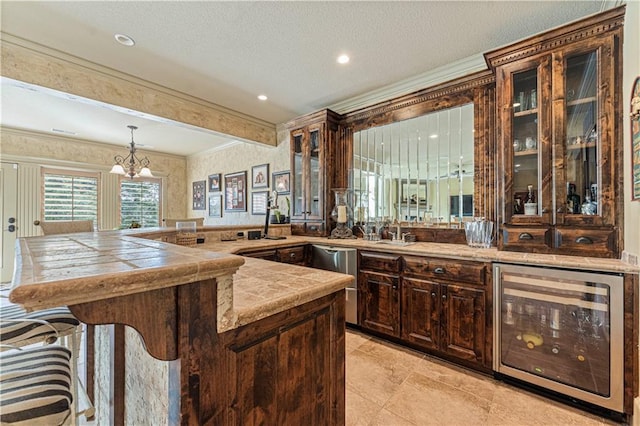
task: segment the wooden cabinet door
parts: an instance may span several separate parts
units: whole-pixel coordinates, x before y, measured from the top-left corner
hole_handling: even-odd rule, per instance
[[[361,313],[360,322],[363,328],[368,329],[396,337],[400,337],[400,325],[399,280],[399,276],[366,271],[361,271],[359,275],[359,309]]]
[[[442,341],[441,350],[452,356],[462,359],[480,363],[484,363],[485,357],[484,349],[485,339],[485,291],[481,289],[455,285],[447,285],[443,288],[442,301]]]
[[[439,349],[440,345],[440,332],[442,297],[442,285],[430,281],[412,278],[402,278],[401,302],[402,326],[402,339],[429,349]]]

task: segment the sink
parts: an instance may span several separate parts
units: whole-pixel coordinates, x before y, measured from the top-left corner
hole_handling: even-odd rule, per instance
[[[396,240],[380,240],[375,243],[380,244],[384,244],[398,246],[406,246],[411,245],[416,243],[414,242],[407,242]]]

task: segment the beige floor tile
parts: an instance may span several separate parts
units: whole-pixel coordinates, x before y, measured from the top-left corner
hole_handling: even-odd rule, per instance
[[[345,349],[346,354],[348,354],[354,350],[358,348],[364,343],[370,340],[371,337],[360,332],[355,330],[348,330],[346,334],[346,339],[345,337],[346,342]]]
[[[346,390],[346,426],[366,426],[371,424],[383,407],[361,396],[357,393],[348,389]]]
[[[419,373],[413,372],[390,399],[384,408],[391,412],[404,418],[418,425],[453,425],[482,424],[486,422],[492,402],[475,394],[463,391]]]
[[[346,379],[347,389],[355,392],[369,400],[381,406],[394,394],[402,383],[412,371],[410,367],[399,362],[387,359],[381,358],[379,353],[372,354],[358,349],[350,353],[346,360]],[[386,348],[384,350],[388,352],[391,358],[396,360],[403,358],[402,353],[398,353],[394,358],[392,351]]]
[[[374,420],[370,424],[370,426],[416,426],[416,424],[411,422],[384,409],[378,413],[378,414]]]

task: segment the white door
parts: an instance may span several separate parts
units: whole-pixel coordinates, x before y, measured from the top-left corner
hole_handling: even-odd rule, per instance
[[[17,164],[4,163],[0,163],[0,223],[2,227],[1,239],[2,253],[1,273],[0,282],[10,282],[12,278],[14,264],[15,248],[17,225],[16,221],[17,207]]]

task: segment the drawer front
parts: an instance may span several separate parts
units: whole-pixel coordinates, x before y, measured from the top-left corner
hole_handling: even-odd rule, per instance
[[[402,266],[402,257],[399,255],[371,252],[360,252],[360,263],[359,265],[360,269],[365,270],[365,269],[386,272],[399,273]]]
[[[502,232],[501,245],[500,249],[518,251],[522,251],[544,253],[550,252],[552,248],[552,231],[546,227],[517,227],[503,226]]]
[[[300,247],[282,248],[277,250],[277,260],[280,262],[285,263],[300,264],[305,263],[305,246],[298,246]]]
[[[439,281],[444,280],[458,283],[462,282],[474,285],[484,286],[485,282],[486,265],[483,263],[434,258],[428,258],[413,256],[404,256],[405,263],[404,274],[417,276],[421,278],[429,279]]]
[[[264,250],[251,252],[241,253],[242,256],[255,258],[259,258],[261,259],[275,261],[276,259],[276,251],[275,249],[272,249],[268,250]]]
[[[568,229],[558,228],[556,231],[556,245],[559,250],[560,254],[581,254],[592,257],[611,257],[615,251],[615,244],[617,235],[617,231],[613,229],[598,230],[594,229]]]

